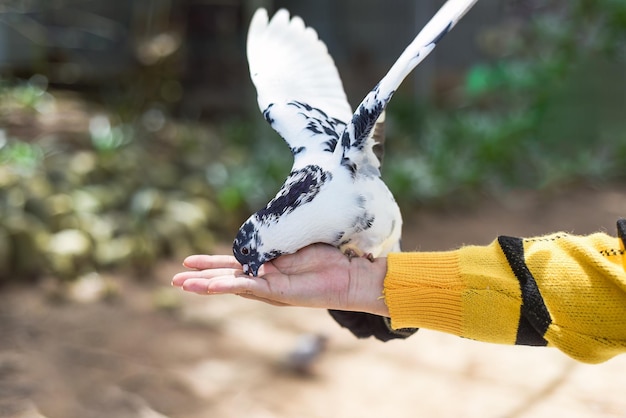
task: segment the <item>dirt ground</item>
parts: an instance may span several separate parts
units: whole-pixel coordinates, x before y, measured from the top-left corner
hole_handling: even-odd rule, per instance
[[[170,277],[181,268],[178,260],[164,262],[147,281],[122,276],[104,273],[99,280],[118,290],[109,298],[88,302],[57,297],[58,290],[45,281],[35,287],[6,287],[0,290],[0,417],[95,418],[305,417],[554,417],[626,417],[626,399],[623,392],[626,373],[626,355],[595,366],[577,363],[554,349],[500,346],[470,341],[423,329],[407,341],[358,341],[335,324],[325,311],[295,308],[278,308],[231,296],[208,297],[186,294],[169,286]],[[498,235],[528,236],[561,230],[581,234],[602,230],[614,234],[616,218],[626,216],[626,184],[595,189],[587,188],[555,192],[514,191],[495,199],[477,200],[472,206],[419,210],[405,217],[405,250],[445,250],[465,244],[486,244]],[[317,336],[325,338],[326,346],[306,374],[297,372],[287,361],[304,339]]]

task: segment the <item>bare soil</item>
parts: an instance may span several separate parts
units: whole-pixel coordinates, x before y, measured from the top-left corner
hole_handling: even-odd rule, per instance
[[[324,310],[278,308],[231,296],[207,297],[186,294],[169,286],[170,277],[182,268],[178,259],[162,262],[150,277],[133,277],[131,273],[102,274],[100,280],[113,290],[110,297],[81,302],[47,280],[37,285],[0,288],[0,417],[94,418],[207,417],[536,417],[626,417],[626,402],[622,390],[626,368],[626,355],[594,367],[577,363],[554,349],[500,346],[470,341],[423,329],[408,340],[385,343],[357,340],[337,326]],[[587,187],[549,192],[517,191],[455,207],[416,210],[405,218],[404,250],[446,250],[465,244],[486,244],[498,235],[529,236],[562,230],[579,234],[604,231],[614,235],[616,219],[626,216],[626,185],[614,185],[595,189]],[[327,345],[304,372],[292,368],[288,360],[305,336],[324,336]],[[228,245],[219,250],[228,253]]]

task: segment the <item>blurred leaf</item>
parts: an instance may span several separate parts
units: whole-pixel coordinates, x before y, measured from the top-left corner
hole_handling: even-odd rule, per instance
[[[229,211],[233,211],[238,209],[246,202],[242,195],[240,188],[233,186],[228,186],[221,189],[218,193],[218,204],[226,210]]]
[[[20,141],[13,141],[4,145],[0,150],[0,164],[9,166],[23,175],[30,175],[39,167],[44,155],[43,150],[35,144],[32,144]]]
[[[477,65],[472,67],[467,74],[465,82],[465,89],[468,95],[476,95],[483,94],[486,92],[491,91],[495,84],[493,77],[493,73],[491,68],[485,65]]]

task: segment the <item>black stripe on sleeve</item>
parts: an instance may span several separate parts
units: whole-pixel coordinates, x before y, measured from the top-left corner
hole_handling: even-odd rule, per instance
[[[622,241],[624,246],[626,246],[626,219],[622,218],[617,221],[618,236]]]
[[[519,325],[515,344],[520,345],[543,346],[548,345],[544,336],[551,322],[551,317],[546,307],[535,280],[532,274],[526,265],[524,258],[524,251],[522,239],[513,237],[502,236],[497,238],[499,243],[513,272],[519,281],[521,291],[522,301]]]

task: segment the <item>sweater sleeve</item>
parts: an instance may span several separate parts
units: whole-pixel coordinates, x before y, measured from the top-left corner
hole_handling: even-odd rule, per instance
[[[384,295],[393,328],[423,327],[481,341],[506,344],[545,346],[554,346],[575,359],[591,363],[601,362],[626,351],[626,220],[619,220],[617,238],[601,233],[585,236],[577,236],[564,233],[525,239],[502,236],[487,246],[466,246],[454,251],[440,252],[392,253],[388,255],[388,268],[384,284]]]

